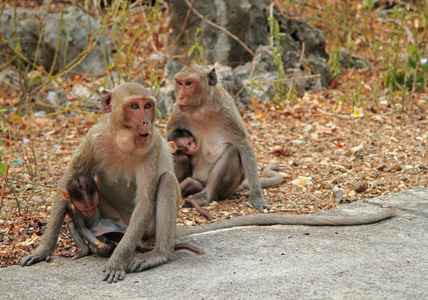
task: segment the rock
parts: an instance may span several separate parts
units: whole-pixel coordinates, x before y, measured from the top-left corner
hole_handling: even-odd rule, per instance
[[[303,128],[303,132],[308,135],[314,131],[314,127],[310,124],[308,124]]]
[[[340,202],[343,198],[343,195],[339,187],[335,186],[332,191],[333,196]]]
[[[72,6],[63,8],[62,25],[62,30],[59,37],[58,31],[61,18],[61,12],[55,13],[49,13],[43,10],[34,10],[18,8],[16,10],[17,15],[15,28],[14,16],[15,8],[5,8],[0,16],[1,28],[4,38],[10,42],[12,46],[15,46],[15,32],[22,47],[22,53],[29,61],[34,61],[37,52],[37,64],[44,66],[45,69],[50,70],[52,66],[57,46],[58,38],[60,39],[56,62],[54,68],[57,71],[61,70],[82,53],[88,44],[91,34],[95,34],[100,26],[97,21],[85,13],[79,8],[75,6]],[[111,53],[105,53],[105,39],[103,36],[95,43],[93,43],[93,48],[87,57],[72,69],[77,72],[95,74],[104,72],[106,67],[105,57]],[[44,28],[44,33],[38,46],[39,36],[43,26]],[[64,62],[65,53],[67,54]]]
[[[19,76],[17,72],[11,69],[5,69],[0,72],[0,91],[6,90],[5,91],[9,96],[12,92],[16,91],[20,91],[20,89]]]
[[[380,137],[378,133],[376,132],[373,133],[372,134],[371,132],[370,137],[376,139],[380,139]]]
[[[293,145],[298,146],[302,145],[307,144],[307,142],[303,140],[293,140],[292,143]]]
[[[287,70],[287,74],[297,76],[315,74],[321,74],[321,78],[298,80],[296,82],[299,89],[313,89],[317,90],[330,85],[332,78],[328,62],[329,56],[325,50],[325,39],[321,31],[312,27],[303,20],[295,18],[285,18],[274,8],[273,13],[280,26],[281,37],[279,42],[282,49],[283,69]],[[184,0],[169,0],[170,14],[170,26],[172,30],[168,40],[171,45],[167,54],[172,56],[187,53],[190,46],[194,45],[194,38],[197,27],[201,29],[198,38],[198,43],[206,50],[202,62],[207,65],[217,62],[234,67],[253,61],[253,56],[242,45],[222,31],[212,26],[191,12],[185,29],[188,34],[184,34],[179,37],[178,41],[172,44],[180,32],[183,24],[183,17],[187,14],[188,6]],[[251,49],[254,54],[260,45],[266,46],[270,45],[269,36],[270,36],[268,19],[269,15],[269,0],[209,0],[207,1],[195,1],[192,6],[206,18],[229,31]],[[271,72],[279,70],[271,58],[267,63],[272,66]],[[189,61],[189,57],[182,57],[181,62]],[[299,61],[304,46],[304,58]],[[302,70],[308,70],[309,74],[303,74]]]
[[[361,193],[367,190],[368,188],[368,186],[367,182],[363,182],[359,184],[355,186],[354,186],[353,190],[358,193]]]
[[[423,147],[418,147],[414,148],[415,153],[416,152],[419,152],[424,154],[427,153],[427,149],[426,151]]]
[[[340,50],[340,63],[341,67],[359,69],[368,67],[370,65],[363,59],[355,56],[351,56],[349,52],[346,49],[342,48]]]

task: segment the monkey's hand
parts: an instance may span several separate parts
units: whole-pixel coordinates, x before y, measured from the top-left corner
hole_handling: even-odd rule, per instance
[[[19,265],[24,266],[29,266],[38,262],[47,260],[51,253],[49,253],[46,251],[36,251],[36,252],[23,258],[19,263]]]
[[[111,249],[111,247],[110,247],[106,244],[105,243],[101,243],[98,247],[98,252],[99,250],[100,255],[104,256],[108,254]]]
[[[125,262],[123,258],[120,258],[116,259],[117,255],[115,257],[114,253],[115,254],[114,252],[113,255],[109,260],[106,267],[103,270],[105,274],[104,275],[103,281],[107,281],[108,283],[112,283],[112,282],[116,283],[120,280],[123,280],[125,277],[125,271],[127,263]]]

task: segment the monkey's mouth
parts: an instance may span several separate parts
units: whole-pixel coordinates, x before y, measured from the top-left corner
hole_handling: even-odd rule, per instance
[[[193,105],[179,105],[179,107],[180,111],[184,112],[188,111],[191,107]]]
[[[139,136],[146,138],[149,136],[149,133],[144,133],[146,134],[139,134]]]

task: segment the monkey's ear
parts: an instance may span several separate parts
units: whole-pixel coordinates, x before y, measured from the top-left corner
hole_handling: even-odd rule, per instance
[[[98,189],[99,187],[99,179],[97,173],[94,177],[94,180],[97,186]]]
[[[63,198],[68,201],[71,201],[70,196],[68,192],[69,191],[67,191],[63,189],[61,189],[61,193]]]
[[[211,86],[215,86],[217,83],[217,77],[216,73],[215,68],[212,68],[207,75],[209,85]]]
[[[172,153],[176,153],[177,149],[176,143],[173,141],[169,141],[168,144],[170,148],[171,152]]]
[[[110,90],[106,89],[101,92],[101,97],[100,106],[101,110],[105,113],[110,113],[112,110],[112,93]]]

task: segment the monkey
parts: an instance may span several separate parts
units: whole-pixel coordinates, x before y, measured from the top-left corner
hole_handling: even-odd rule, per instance
[[[62,197],[71,203],[69,214],[72,220],[68,222],[67,226],[74,240],[83,250],[77,253],[69,252],[61,253],[60,256],[71,256],[74,260],[89,255],[91,252],[90,248],[82,237],[82,235],[89,243],[98,248],[97,251],[101,256],[107,257],[115,247],[115,246],[106,235],[113,238],[116,241],[120,241],[128,226],[120,219],[102,219],[98,207],[99,200],[98,187],[98,179],[96,175],[95,178],[87,174],[75,173],[68,182],[65,189],[61,189]],[[185,243],[175,245],[175,250],[187,250],[197,254],[203,254],[202,250],[192,245]],[[137,250],[144,252],[153,249],[153,245],[148,245],[144,244],[140,241],[137,245]]]
[[[190,177],[191,175],[191,166],[190,159],[197,153],[198,149],[193,136],[191,132],[185,129],[176,129],[168,136],[167,140],[172,150],[174,163],[174,172],[179,182],[182,196],[185,203],[192,206],[201,214],[210,221],[214,219],[208,212],[201,208],[199,204],[193,199],[186,197],[203,190],[204,186],[198,181]]]
[[[192,132],[200,149],[192,159],[192,177],[204,185],[204,189],[200,192],[190,196],[200,205],[204,205],[210,202],[227,198],[234,192],[247,176],[250,193],[250,203],[260,211],[271,206],[263,200],[262,189],[257,172],[257,161],[253,150],[250,144],[244,124],[231,95],[221,86],[217,84],[217,77],[215,68],[208,70],[192,61],[175,76],[177,99],[167,125],[167,135],[171,134],[174,130],[183,128]]]
[[[125,279],[125,273],[142,271],[167,262],[175,258],[174,250],[176,237],[219,229],[239,226],[284,224],[324,226],[331,225],[358,225],[378,222],[396,215],[399,210],[391,209],[380,213],[360,216],[301,216],[274,214],[261,214],[238,217],[204,226],[177,229],[175,222],[181,199],[181,193],[177,179],[173,171],[173,162],[169,147],[154,125],[156,100],[148,88],[136,83],[123,83],[112,90],[102,90],[100,105],[105,115],[90,129],[76,150],[66,171],[59,183],[59,189],[65,189],[66,184],[74,173],[83,173],[98,177],[99,208],[102,218],[109,219],[121,218],[128,226],[122,238],[108,260],[104,270],[103,280],[110,283]],[[66,214],[69,202],[62,198],[60,190],[55,197],[50,218],[40,244],[33,253],[20,260],[20,266],[28,266],[47,259],[52,253],[56,245],[60,230]],[[153,249],[143,253],[135,252],[136,246],[140,240],[151,245],[154,240]],[[212,121],[210,125],[220,128],[216,119],[209,115]],[[235,171],[241,165],[234,165]],[[228,177],[231,182],[237,179]],[[249,181],[250,188],[254,178]],[[230,127],[230,131],[238,129]],[[244,144],[242,136],[240,142]]]
[[[104,115],[89,131],[75,152],[67,169],[59,184],[60,189],[64,189],[69,179],[76,173],[83,173],[98,177],[99,184],[98,191],[100,196],[99,207],[102,219],[122,219],[128,226],[125,233],[110,257],[104,269],[103,280],[110,283],[125,279],[125,272],[136,272],[162,264],[175,258],[174,250],[176,230],[175,223],[181,199],[181,194],[178,182],[174,174],[172,157],[169,147],[154,125],[156,100],[149,89],[137,83],[123,83],[112,90],[104,89],[101,93],[100,105]],[[61,226],[67,212],[67,202],[58,192],[55,197],[50,218],[40,244],[34,252],[21,260],[19,265],[26,266],[44,260],[51,255],[55,247]],[[137,242],[146,240],[154,239],[154,246],[152,250],[142,253],[135,253]]]
[[[186,129],[176,129],[168,136],[167,140],[172,150],[174,163],[174,171],[180,184],[180,187],[183,197],[202,191],[204,187],[200,182],[190,177],[192,174],[190,159],[197,153],[198,147],[196,143],[192,133]]]
[[[71,255],[73,259],[77,259],[89,255],[91,251],[88,245],[82,237],[83,236],[89,243],[98,248],[98,252],[103,256],[107,256],[114,247],[112,243],[106,238],[101,235],[116,230],[123,232],[126,225],[122,220],[123,226],[117,228],[113,222],[110,227],[109,224],[101,224],[102,221],[98,207],[99,197],[97,186],[97,177],[94,178],[88,174],[76,173],[72,177],[67,183],[65,189],[61,189],[61,194],[64,199],[70,202],[70,207],[67,214],[73,219],[66,224],[74,240],[83,250],[77,253],[62,253],[62,256]],[[94,232],[98,233],[95,236]]]

